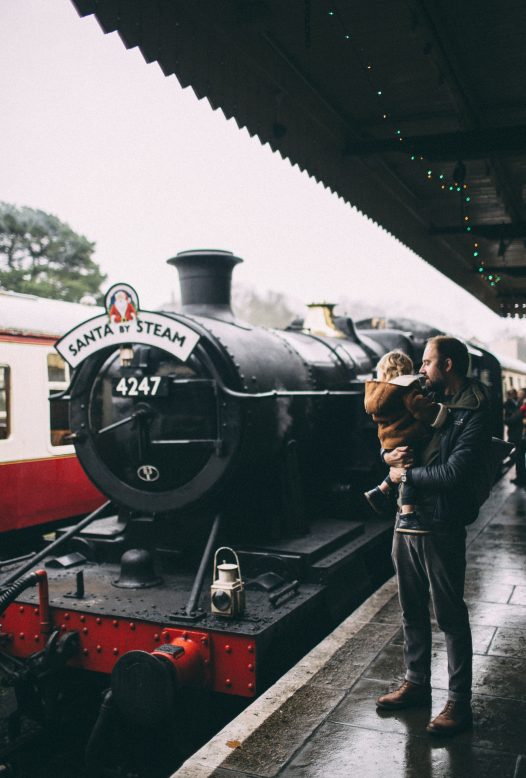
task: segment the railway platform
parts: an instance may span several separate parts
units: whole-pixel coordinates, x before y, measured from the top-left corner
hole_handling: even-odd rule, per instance
[[[440,711],[447,697],[447,657],[442,634],[434,627],[432,670],[433,707],[393,712],[376,711],[375,697],[403,679],[401,621],[394,577],[389,580],[301,661],[178,769],[172,778],[223,778],[300,776],[310,778],[356,775],[360,778],[494,778],[526,778],[526,522],[526,490],[514,487],[508,474],[496,486],[476,522],[468,530],[466,599],[469,605],[474,643],[474,729],[452,738],[429,736],[424,729],[431,714]]]

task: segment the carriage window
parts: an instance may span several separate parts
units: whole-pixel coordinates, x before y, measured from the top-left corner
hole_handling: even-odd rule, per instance
[[[50,353],[47,358],[48,380],[51,383],[58,383],[62,386],[67,384],[69,379],[68,371],[68,367],[62,358],[56,353]]]
[[[9,387],[10,369],[9,367],[0,365],[0,440],[8,438],[10,433],[10,419],[9,396]]]
[[[70,434],[69,421],[68,401],[63,399],[50,400],[50,436],[52,445],[57,446],[68,445],[69,441],[64,438]],[[69,367],[57,353],[52,352],[48,354],[47,359],[48,383],[49,392],[50,396],[64,391],[69,386]]]

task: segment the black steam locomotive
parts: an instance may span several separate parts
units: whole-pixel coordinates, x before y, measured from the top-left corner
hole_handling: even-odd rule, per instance
[[[181,313],[139,313],[131,321],[108,325],[101,316],[66,336],[58,346],[76,368],[69,391],[71,433],[81,465],[110,502],[57,539],[47,550],[44,569],[22,576],[38,559],[10,572],[0,588],[0,666],[15,685],[21,711],[46,720],[63,715],[67,693],[84,674],[110,686],[88,745],[87,760],[93,775],[110,756],[105,750],[119,722],[121,739],[131,732],[131,742],[167,727],[172,734],[163,772],[174,767],[172,745],[187,739],[189,718],[210,710],[209,697],[246,701],[257,695],[391,574],[389,555],[393,521],[370,515],[362,495],[382,473],[376,430],[363,408],[364,383],[385,351],[399,346],[418,360],[422,343],[399,331],[356,330],[350,318],[333,319],[331,306],[311,306],[307,318],[282,331],[253,327],[235,318],[230,307],[230,274],[240,259],[224,251],[189,251],[169,261],[179,270],[182,294]],[[128,742],[121,751],[140,761]]]

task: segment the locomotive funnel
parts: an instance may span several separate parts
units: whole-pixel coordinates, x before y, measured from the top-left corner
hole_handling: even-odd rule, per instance
[[[234,256],[232,252],[219,250],[191,250],[178,253],[175,257],[166,261],[176,266],[179,274],[183,312],[187,313],[218,318],[225,320],[234,320],[234,315],[231,308],[231,280],[233,267],[244,260]]]

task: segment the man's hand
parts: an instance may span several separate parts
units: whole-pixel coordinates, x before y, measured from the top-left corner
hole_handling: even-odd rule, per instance
[[[406,468],[411,467],[414,463],[414,459],[412,449],[407,446],[402,446],[396,448],[391,451],[384,454],[384,462],[392,468]]]
[[[389,476],[392,482],[396,484],[400,483],[402,475],[406,473],[406,469],[397,467],[391,467],[389,472]]]

